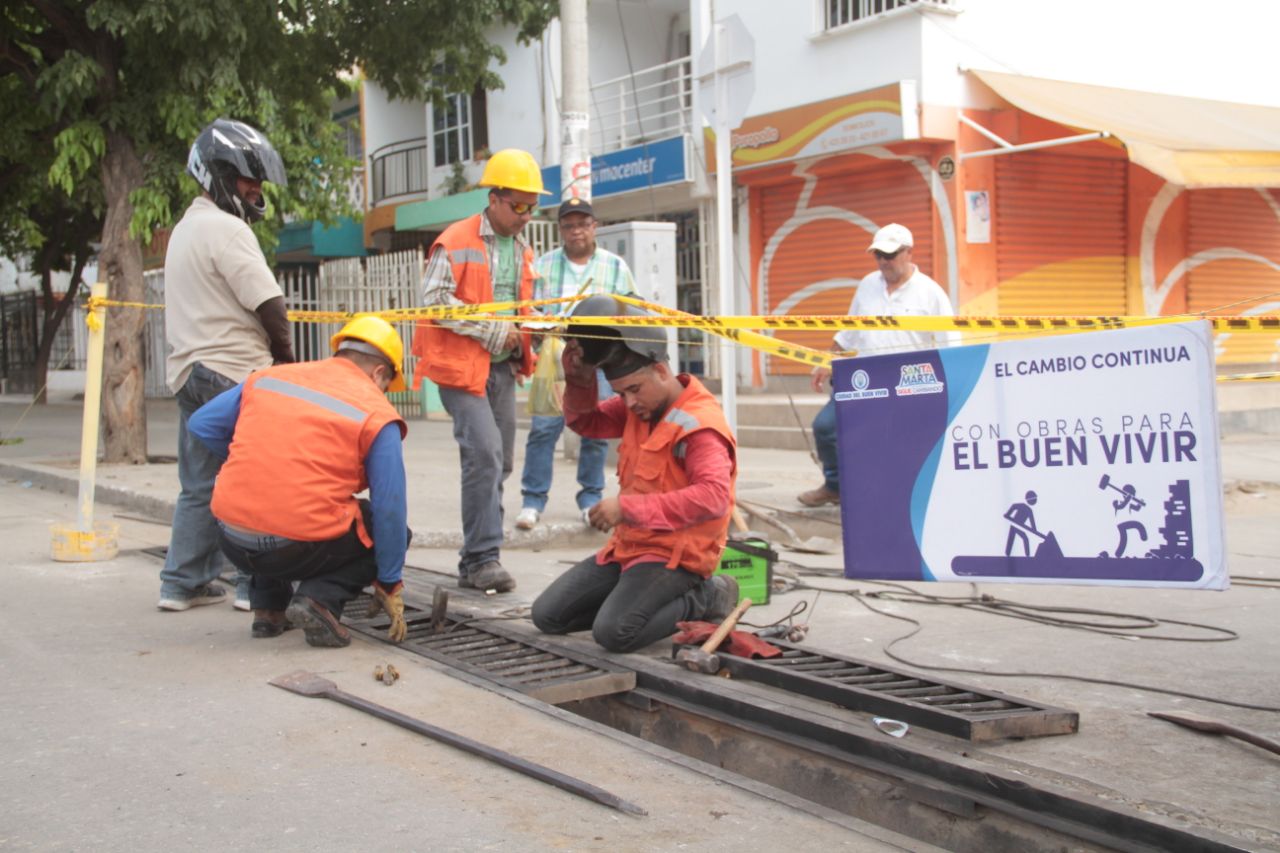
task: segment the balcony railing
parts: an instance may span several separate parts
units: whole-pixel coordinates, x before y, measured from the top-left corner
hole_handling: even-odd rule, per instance
[[[958,10],[959,0],[824,0],[825,12],[824,29],[829,30],[868,19],[886,13],[912,6],[930,7],[954,12]]]
[[[362,211],[366,209],[365,202],[365,170],[363,165],[354,169],[353,173],[348,185],[348,197],[354,209],[358,211]]]
[[[609,152],[687,132],[691,129],[691,61],[686,57],[593,85],[590,91],[592,152],[599,154]]]
[[[370,156],[371,170],[370,189],[373,207],[385,200],[399,196],[427,191],[428,171],[427,146],[426,138],[415,138],[389,144],[378,149]]]

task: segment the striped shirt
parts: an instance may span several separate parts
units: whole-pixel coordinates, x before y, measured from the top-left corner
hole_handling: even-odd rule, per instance
[[[583,284],[589,279],[591,283],[583,295],[610,294],[635,295],[635,283],[627,264],[621,257],[598,246],[580,273],[572,267],[562,247],[555,249],[539,257],[534,263],[534,300],[576,296]],[[544,313],[558,314],[566,311],[568,306],[560,305],[543,306]]]

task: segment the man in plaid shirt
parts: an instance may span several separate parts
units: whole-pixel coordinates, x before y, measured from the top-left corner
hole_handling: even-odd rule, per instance
[[[535,261],[534,300],[582,295],[605,294],[634,295],[635,287],[631,271],[622,258],[596,245],[594,216],[591,205],[582,199],[572,198],[561,204],[558,216],[563,246],[543,255]],[[565,424],[563,416],[534,415],[527,441],[522,479],[522,508],[516,519],[516,528],[528,530],[535,527],[546,505],[552,481],[554,451]],[[586,524],[590,508],[601,500],[604,486],[604,467],[608,444],[603,440],[582,438],[580,446],[577,477],[579,486],[576,502]],[[608,382],[599,381],[603,398],[611,395]],[[568,309],[562,306],[548,306],[549,311],[561,313]]]

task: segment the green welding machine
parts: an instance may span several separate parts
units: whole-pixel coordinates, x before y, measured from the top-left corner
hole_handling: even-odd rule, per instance
[[[772,550],[768,541],[759,537],[729,538],[722,553],[716,573],[733,577],[739,584],[739,600],[749,597],[755,605],[769,604],[774,563],[779,559],[776,551]]]

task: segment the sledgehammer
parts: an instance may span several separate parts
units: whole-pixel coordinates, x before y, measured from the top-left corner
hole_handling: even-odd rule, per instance
[[[752,604],[751,598],[744,598],[699,648],[682,649],[677,655],[677,661],[692,671],[713,674],[720,670],[720,661],[715,652],[723,641],[733,629],[742,615]]]

